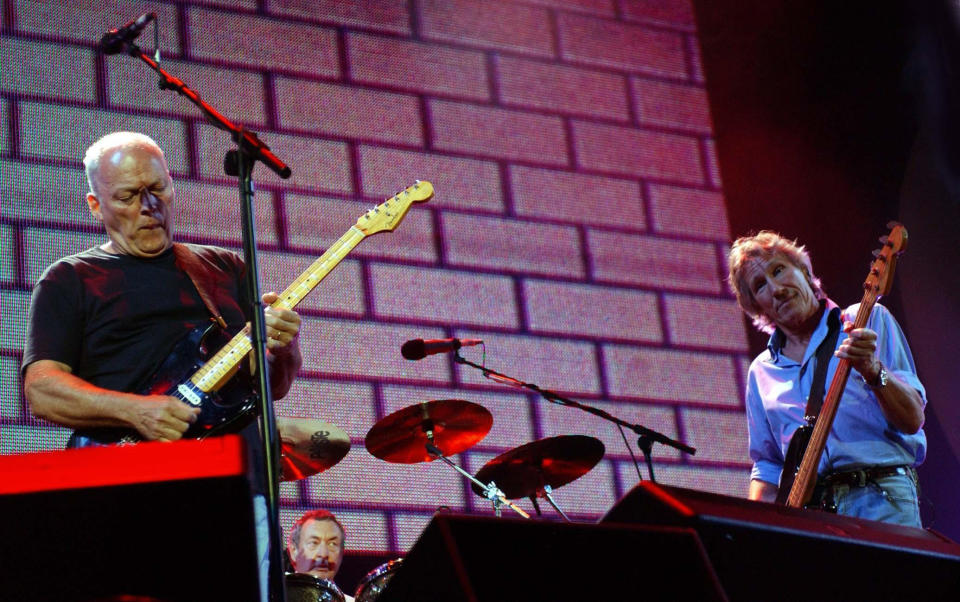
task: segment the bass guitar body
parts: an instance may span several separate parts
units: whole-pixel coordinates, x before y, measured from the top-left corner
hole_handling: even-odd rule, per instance
[[[255,418],[257,395],[253,392],[251,380],[247,372],[241,369],[219,390],[205,393],[190,381],[190,376],[197,372],[210,358],[215,350],[219,349],[231,338],[216,324],[203,324],[193,329],[178,342],[146,383],[134,392],[143,395],[168,395],[179,399],[192,406],[201,408],[197,419],[184,434],[184,438],[201,439],[209,436],[239,431]],[[67,447],[84,447],[141,442],[142,438],[135,430],[115,428],[86,429],[71,437]]]
[[[779,483],[779,487],[775,503],[785,506],[796,476],[799,470],[813,430],[811,425],[803,425],[794,432],[787,451]]]

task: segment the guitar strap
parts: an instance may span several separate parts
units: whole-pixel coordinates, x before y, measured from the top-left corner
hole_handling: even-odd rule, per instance
[[[814,424],[821,409],[825,393],[825,379],[830,358],[836,346],[840,331],[840,307],[835,307],[828,316],[828,333],[815,351],[816,363],[813,380],[807,402],[804,418],[810,426]]]
[[[215,322],[222,328],[226,329],[227,325],[216,305],[211,298],[202,285],[204,270],[197,256],[185,245],[178,243],[174,243],[173,249],[176,260],[179,265],[186,273],[192,282],[212,317],[211,319]]]

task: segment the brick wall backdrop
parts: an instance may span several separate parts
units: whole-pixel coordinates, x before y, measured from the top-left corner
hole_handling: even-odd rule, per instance
[[[149,11],[157,12],[163,63],[227,116],[255,129],[294,170],[285,182],[260,165],[255,173],[264,288],[280,290],[372,206],[419,179],[434,183],[436,199],[414,207],[396,231],[364,240],[302,305],[304,368],[290,395],[276,403],[281,414],[327,418],[346,429],[354,442],[350,455],[327,473],[281,486],[285,527],[305,508],[324,506],[338,513],[351,533],[352,550],[403,551],[413,542],[437,506],[484,514],[492,511],[453,471],[439,463],[394,466],[374,458],[363,448],[363,436],[378,418],[424,399],[461,398],[485,405],[495,417],[489,436],[456,459],[473,472],[499,453],[535,439],[559,434],[588,434],[603,440],[607,455],[587,476],[556,491],[556,500],[576,518],[595,519],[638,480],[628,452],[615,426],[482,378],[441,355],[413,363],[400,358],[399,345],[410,338],[483,337],[488,365],[697,446],[695,457],[658,446],[654,451],[657,478],[665,483],[743,496],[747,486],[746,430],[741,397],[747,347],[744,322],[721,279],[729,236],[691,5],[688,0],[255,0],[179,2],[3,0],[0,140],[0,291],[1,453],[61,448],[68,431],[32,418],[22,398],[18,373],[30,289],[47,264],[105,240],[86,211],[80,157],[90,142],[117,128],[141,130],[162,142],[178,185],[175,228],[182,240],[240,247],[235,187],[219,168],[229,141],[182,98],[158,91],[152,71],[128,56],[103,57],[94,48],[102,33]],[[152,49],[153,26],[139,40]],[[479,362],[479,347],[464,353]]]

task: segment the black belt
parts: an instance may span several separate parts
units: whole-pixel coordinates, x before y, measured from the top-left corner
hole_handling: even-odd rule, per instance
[[[907,465],[902,465],[898,466],[885,466],[867,467],[855,470],[830,473],[822,479],[822,484],[826,486],[846,485],[853,487],[864,487],[868,483],[875,480],[895,475],[900,475],[911,476],[915,481],[916,477],[915,469]]]

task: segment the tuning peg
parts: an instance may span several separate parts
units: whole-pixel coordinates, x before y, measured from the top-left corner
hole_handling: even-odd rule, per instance
[[[892,230],[893,228],[898,226],[902,226],[903,225],[899,222],[894,220],[890,220],[892,221],[887,222],[886,227]]]
[[[888,235],[882,235],[878,240],[884,245],[886,245],[889,239]]]
[[[873,257],[878,258],[882,256],[882,252],[880,249],[876,249],[872,251],[872,253]]]

